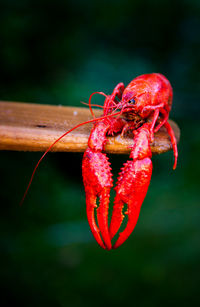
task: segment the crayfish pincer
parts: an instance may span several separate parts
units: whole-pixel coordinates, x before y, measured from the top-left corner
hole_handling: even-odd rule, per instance
[[[170,136],[175,158],[173,169],[176,168],[178,153],[176,139],[173,130],[168,122],[169,114],[172,104],[173,91],[170,83],[162,74],[156,73],[142,75],[132,80],[130,84],[125,88],[123,83],[118,84],[111,95],[107,96],[101,92],[106,98],[104,104],[104,110],[102,118],[94,123],[88,142],[88,147],[85,152],[83,158],[82,171],[86,197],[86,206],[87,216],[90,227],[95,239],[101,247],[108,250],[119,247],[129,236],[133,231],[139,217],[140,209],[147,192],[151,177],[152,172],[151,151],[150,145],[154,137],[154,133],[164,126]],[[108,224],[108,214],[110,193],[113,183],[110,164],[106,155],[103,151],[106,141],[107,135],[123,134],[131,130],[134,134],[134,144],[131,149],[130,158],[124,165],[121,170],[115,189],[116,193],[110,226]],[[119,230],[124,218],[123,208],[126,203],[128,220],[125,229],[119,235],[113,246],[111,241]],[[95,217],[95,207],[97,210],[97,223]],[[97,198],[99,198],[99,206],[97,207]]]
[[[102,92],[96,92],[91,94],[89,100],[89,106],[93,119],[80,123],[66,132],[51,144],[42,156],[35,167],[28,185],[21,202],[22,205],[28,191],[37,168],[44,157],[52,148],[55,144],[72,131],[88,123],[94,123],[88,142],[88,146],[83,156],[82,171],[86,197],[86,206],[87,216],[90,227],[95,239],[101,247],[108,250],[119,247],[129,236],[133,231],[138,219],[142,203],[146,195],[152,174],[151,149],[150,145],[153,141],[154,135],[161,127],[165,127],[170,137],[175,159],[173,169],[177,168],[176,167],[178,155],[176,138],[168,120],[172,104],[173,91],[170,83],[162,74],[156,73],[142,75],[132,80],[126,88],[122,82],[118,84],[111,95],[107,95]],[[110,191],[113,186],[113,182],[110,164],[104,150],[105,145],[107,141],[107,136],[129,133],[131,131],[134,138],[134,142],[131,148],[130,159],[122,166],[115,189],[116,193],[111,219],[110,225],[108,225],[108,218]],[[103,116],[96,118],[92,109],[91,99],[94,94],[100,94],[106,97],[103,107]],[[128,207],[125,213],[128,217],[126,226],[121,233],[120,230],[124,217],[123,210],[125,205]],[[112,240],[116,235],[117,239],[113,245]],[[99,198],[99,206],[96,205]]]

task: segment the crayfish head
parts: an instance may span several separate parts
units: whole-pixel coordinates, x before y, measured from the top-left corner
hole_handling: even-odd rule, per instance
[[[137,116],[138,117],[143,118],[143,119],[148,117],[149,115],[149,111],[144,111],[145,107],[151,104],[151,94],[146,85],[147,84],[137,84],[140,82],[136,82],[136,84],[134,84],[130,83],[126,88],[124,91],[121,101],[117,108],[121,108],[123,115],[125,112],[125,116],[130,119],[132,119]]]

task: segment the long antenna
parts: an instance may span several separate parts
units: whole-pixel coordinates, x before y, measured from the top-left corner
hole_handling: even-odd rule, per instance
[[[79,124],[69,130],[62,135],[50,145],[48,149],[46,150],[37,163],[33,171],[27,187],[23,196],[20,202],[20,206],[22,205],[25,199],[32,182],[33,179],[36,171],[39,165],[48,152],[51,150],[54,145],[58,142],[65,136],[74,130],[86,124],[98,121],[109,117],[113,117],[113,116],[121,114],[121,112],[122,111],[107,115],[97,118],[92,119]]]

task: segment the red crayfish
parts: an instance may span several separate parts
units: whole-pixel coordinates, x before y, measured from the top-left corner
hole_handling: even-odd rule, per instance
[[[111,95],[106,95],[101,92],[94,92],[90,97],[89,106],[94,119],[88,121],[80,124],[65,133],[49,147],[38,162],[34,170],[27,189],[23,197],[22,202],[23,202],[31,183],[36,170],[39,164],[46,154],[54,145],[58,141],[67,134],[78,127],[90,122],[95,122],[88,141],[88,147],[85,152],[83,158],[82,171],[86,197],[86,208],[88,221],[94,237],[101,247],[108,250],[119,247],[129,236],[133,231],[139,217],[140,209],[147,192],[151,177],[152,172],[151,151],[150,145],[154,137],[154,133],[164,126],[170,136],[175,158],[173,169],[176,168],[178,153],[176,139],[173,131],[168,121],[169,113],[171,109],[173,93],[170,83],[162,74],[154,73],[142,75],[132,80],[130,84],[125,88],[123,82],[118,84]],[[130,159],[124,165],[121,170],[115,189],[116,193],[110,225],[108,227],[108,214],[110,193],[113,183],[110,164],[106,155],[103,151],[108,135],[124,134],[132,130],[134,137],[134,144],[131,148]],[[91,96],[97,93],[106,96],[103,108],[103,116],[96,119],[91,107]],[[127,206],[127,212],[128,220],[125,229],[119,235],[113,246],[111,241],[119,230],[124,218],[123,210],[125,203]],[[95,216],[95,207],[97,210],[97,223]],[[99,198],[99,204],[97,208],[97,198]]]

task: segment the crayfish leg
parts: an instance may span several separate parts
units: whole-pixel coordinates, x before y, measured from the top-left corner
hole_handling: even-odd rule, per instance
[[[173,150],[174,154],[174,162],[173,169],[175,170],[177,165],[178,153],[177,144],[176,137],[175,137],[173,129],[172,129],[170,124],[167,122],[165,122],[164,125],[167,130],[167,131],[170,136]]]
[[[122,97],[123,92],[125,87],[123,83],[121,82],[115,87],[112,94],[105,99],[104,106],[104,115],[106,115],[113,111],[113,109],[117,106],[118,102],[118,100],[120,101]]]

